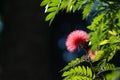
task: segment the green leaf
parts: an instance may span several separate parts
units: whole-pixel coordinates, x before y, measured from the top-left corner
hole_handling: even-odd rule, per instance
[[[101,10],[105,8],[104,3],[104,2],[99,1],[98,3],[98,7],[97,5],[96,10]]]
[[[51,3],[48,5],[51,7],[58,7],[59,3],[60,5],[60,0],[51,0]]]
[[[105,76],[105,80],[119,80],[120,76],[120,70],[116,70],[118,71],[113,71]]]
[[[97,65],[98,69],[97,74],[97,76],[101,76],[100,75],[105,73],[105,75],[107,71],[119,70],[118,69],[120,68],[115,68],[115,65],[110,63],[103,62],[99,62],[102,64]],[[103,78],[104,78],[104,77],[103,76]],[[105,80],[106,80],[106,79],[105,78]]]
[[[105,40],[99,43],[101,44],[98,45],[104,45],[110,42],[108,41],[110,40]]]
[[[60,1],[61,0],[51,0],[51,2],[58,4]]]
[[[78,73],[84,72],[83,71],[81,66],[77,66],[79,67],[75,67],[78,69],[75,70],[79,72]]]
[[[43,0],[40,5],[41,6],[45,6],[46,5],[51,1],[49,0]]]
[[[50,13],[46,16],[45,22],[46,21],[48,21],[54,19],[54,18],[56,14],[56,12],[52,12]]]
[[[93,74],[91,68],[87,67],[87,70],[83,65],[82,67],[80,66],[73,68],[68,71],[65,71],[62,76],[63,77],[65,77],[64,80],[76,80],[74,79],[79,80],[83,80],[81,79],[86,80],[93,80],[95,77],[96,76]],[[93,75],[95,76],[91,76]]]
[[[111,36],[109,39],[109,41],[111,44],[120,43],[120,37],[118,36]]]
[[[94,51],[96,50],[98,46],[94,44],[93,44],[91,48],[92,52],[96,52]]]
[[[99,46],[99,40],[100,36],[99,38],[100,35],[98,35],[99,33],[98,29],[97,31],[93,32],[90,33],[91,40],[89,41],[91,41],[91,45],[92,47],[91,48],[94,53],[95,51]]]
[[[55,7],[50,7],[52,8],[48,8],[46,12],[52,12],[57,10],[59,8]]]
[[[75,1],[70,0],[68,4],[66,12],[70,12],[72,10],[73,6],[73,5]]]
[[[115,36],[116,35],[118,34],[113,30],[111,32],[109,29],[108,33]]]
[[[97,61],[103,58],[104,56],[105,55],[103,50],[100,50],[96,52],[95,55],[96,55],[94,59],[92,59],[93,62]]]
[[[68,4],[68,0],[64,0],[61,2],[60,9],[61,10],[66,8]]]
[[[109,46],[111,47],[107,49],[110,49],[105,51],[109,51],[106,56],[107,58],[106,57],[107,61],[110,61],[114,56],[119,49],[120,51],[120,47],[116,45],[111,45],[113,46]]]
[[[92,72],[90,68],[88,67],[87,68],[87,72],[89,73],[87,73],[91,78],[92,76]]]
[[[115,69],[115,65],[114,64],[106,63],[103,65],[102,64],[100,69],[102,73],[103,72],[110,70],[114,70]]]
[[[55,3],[50,3],[49,6],[52,7],[57,7],[59,5]]]
[[[68,65],[64,67],[61,71],[63,71],[67,70],[72,67],[74,67],[80,63],[80,62],[84,62],[84,58],[75,58],[77,59],[73,60],[69,63],[68,64]]]
[[[87,71],[85,67],[83,66],[82,65],[83,74],[86,75],[87,73]]]
[[[83,4],[84,1],[85,3],[85,0],[78,0],[74,3],[73,8],[73,12],[77,11],[75,10],[80,10]]]
[[[85,6],[85,7],[83,11],[83,19],[87,18],[88,16],[91,12],[93,8],[94,4],[95,3],[91,2],[89,3]]]
[[[103,20],[106,13],[104,12],[102,12],[102,13],[98,15],[98,16],[94,18],[91,25],[87,27],[88,29],[93,30],[95,31],[97,26],[98,28],[99,26],[97,25],[100,25],[100,23],[102,20],[102,18]]]

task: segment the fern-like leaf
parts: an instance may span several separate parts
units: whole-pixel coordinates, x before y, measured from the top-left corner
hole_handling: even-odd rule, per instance
[[[98,61],[98,60],[103,59],[103,58],[105,54],[103,50],[100,50],[96,52],[96,55],[94,59],[92,59],[93,62]]]
[[[80,10],[82,6],[85,1],[86,0],[76,0],[76,1],[73,6],[73,12],[77,11],[75,10]]]
[[[98,67],[98,69],[97,73],[98,71],[97,75],[98,75],[105,72],[109,70],[114,70],[115,69],[115,65],[114,64],[106,63],[105,62],[100,65],[96,67]]]
[[[73,6],[73,4],[76,2],[74,0],[70,0],[67,7],[66,12],[70,12],[72,10]]]
[[[69,63],[68,64],[68,65],[64,67],[61,71],[63,71],[67,70],[72,67],[74,67],[79,64],[79,63],[84,62],[84,58],[75,58],[77,59],[73,60]]]
[[[89,3],[85,6],[85,7],[83,11],[83,19],[87,18],[88,16],[91,12],[94,5],[94,4],[95,3],[91,2]]]
[[[46,5],[51,1],[49,0],[43,0],[40,5],[41,6],[45,6]]]
[[[104,71],[112,70],[116,67],[115,66],[114,64],[106,63],[102,68],[101,66],[101,70]]]
[[[62,10],[66,8],[68,4],[69,0],[64,0],[61,2],[60,9],[61,10]]]
[[[55,12],[57,9],[57,7],[52,7],[48,8],[46,12]]]
[[[80,66],[73,68],[68,71],[65,71],[62,76],[63,77],[65,77],[64,80],[75,80],[73,79],[82,80],[80,79],[87,80],[93,80],[95,78],[95,74],[93,73],[92,72],[91,68],[87,67],[86,69],[83,65],[82,67]]]
[[[51,12],[53,13],[49,13],[46,17],[45,21],[53,20],[56,14],[56,12]]]
[[[93,20],[91,25],[87,27],[88,29],[92,30],[96,30],[96,25],[97,27],[103,18],[104,20],[105,13],[104,12],[98,15],[98,16],[93,19],[95,20]]]
[[[114,56],[119,49],[120,51],[120,46],[115,45],[111,45],[111,47],[107,49],[111,49],[108,51],[110,51],[107,55],[106,53],[106,57],[107,61],[110,61]]]
[[[45,21],[50,21],[50,25],[51,23],[54,19],[56,15],[59,11],[59,6],[61,2],[59,1],[61,0],[43,0],[40,5],[42,6],[46,6],[45,9],[45,13],[48,13],[45,19]]]

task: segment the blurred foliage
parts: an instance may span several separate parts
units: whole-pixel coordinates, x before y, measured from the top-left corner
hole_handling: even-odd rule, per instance
[[[94,18],[89,26],[87,26],[88,29],[92,31],[89,34],[90,38],[90,42],[89,45],[91,48],[93,52],[95,52],[96,57],[93,59],[91,59],[87,56],[82,57],[72,61],[64,68],[60,71],[64,71],[62,76],[64,77],[64,80],[119,80],[118,78],[120,77],[120,73],[118,72],[120,69],[119,67],[114,65],[114,63],[110,63],[116,53],[116,52],[120,50],[120,0],[43,0],[41,4],[39,5],[44,6],[45,6],[45,13],[47,13],[47,15],[45,21],[50,21],[50,25],[54,19],[57,14],[61,11],[66,10],[67,14],[69,12],[75,13],[75,11],[82,10],[83,18],[83,19],[87,19],[87,17],[91,15],[91,13],[93,10],[94,4],[97,3],[97,7],[95,7],[96,13],[95,11]],[[83,64],[82,64],[84,62],[88,62],[90,65],[91,66],[87,66]],[[111,73],[108,72],[111,71]],[[107,75],[102,75],[105,74]]]
[[[108,73],[104,79],[105,80],[120,80],[120,70],[116,71],[114,71],[109,74]]]

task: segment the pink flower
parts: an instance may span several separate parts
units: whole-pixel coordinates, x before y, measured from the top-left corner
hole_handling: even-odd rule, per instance
[[[96,58],[95,57],[95,52],[94,54],[90,48],[88,51],[89,58],[90,57],[92,59]]]
[[[68,51],[70,52],[74,52],[77,48],[81,47],[85,46],[84,45],[89,39],[88,35],[85,31],[81,30],[76,30],[72,32],[68,35],[66,42],[66,46]]]

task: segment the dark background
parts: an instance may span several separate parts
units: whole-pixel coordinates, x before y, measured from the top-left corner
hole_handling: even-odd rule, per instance
[[[0,80],[56,80],[54,75],[51,73],[53,73],[52,68],[51,56],[50,41],[50,34],[48,24],[44,21],[45,15],[43,10],[45,10],[39,6],[41,1],[42,0],[4,0],[0,2],[0,10],[4,26],[3,30],[1,34],[1,40],[0,44],[1,48],[0,53]]]

